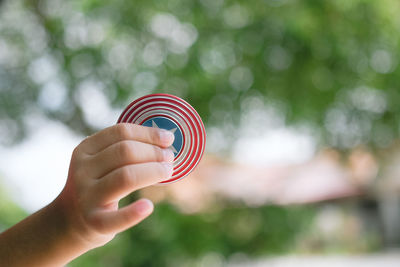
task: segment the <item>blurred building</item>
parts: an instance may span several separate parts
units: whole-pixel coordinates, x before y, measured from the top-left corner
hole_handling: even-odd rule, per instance
[[[389,247],[398,247],[400,243],[400,196],[399,192],[400,170],[400,153],[398,149],[389,150],[386,155],[390,160],[384,159],[385,164],[381,165],[373,154],[361,146],[345,156],[334,150],[330,149],[323,150],[312,159],[304,163],[287,165],[252,166],[233,162],[229,162],[211,155],[206,155],[195,172],[180,182],[166,186],[156,186],[143,190],[143,195],[157,202],[166,200],[172,202],[184,212],[195,213],[210,209],[218,209],[218,202],[220,198],[228,199],[254,207],[271,204],[286,205],[309,204],[321,203],[322,208],[316,220],[323,232],[330,232],[333,236],[338,234],[330,228],[337,226],[344,236],[352,236],[348,231],[354,230],[354,240],[365,233],[377,234],[373,239],[384,237],[377,242],[383,242]],[[352,210],[349,214],[345,211],[335,208],[337,203],[347,205]]]

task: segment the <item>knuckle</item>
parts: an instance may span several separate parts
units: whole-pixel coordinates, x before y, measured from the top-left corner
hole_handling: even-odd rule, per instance
[[[74,148],[73,152],[72,153],[72,158],[75,159],[80,159],[81,157],[81,146],[82,142],[81,144]]]
[[[163,149],[159,148],[160,147],[153,146],[153,149],[155,157],[157,161],[163,161],[165,156],[164,157],[164,153]]]
[[[136,186],[137,182],[136,174],[128,167],[124,167],[120,169],[119,186],[126,188],[131,188]]]
[[[79,154],[81,149],[79,148],[82,148],[80,147],[84,145],[86,140],[85,139],[81,141],[79,145],[74,148],[72,154],[76,156]]]
[[[129,139],[131,130],[131,125],[130,125],[127,123],[120,123],[115,126],[116,133],[120,138],[122,140]]]
[[[77,145],[79,146],[75,147],[73,151],[72,150],[71,160],[78,163],[82,163],[86,161],[86,160],[90,158],[90,155],[86,153],[83,149],[81,145]]]
[[[124,161],[128,160],[133,159],[134,144],[131,142],[126,141],[122,141],[118,143],[117,150],[117,156],[119,160]]]
[[[86,146],[87,146],[87,144],[89,141],[89,137],[88,137],[84,138],[84,139],[80,141],[80,143],[75,147],[74,152],[76,151],[80,151],[84,149],[81,149]]]

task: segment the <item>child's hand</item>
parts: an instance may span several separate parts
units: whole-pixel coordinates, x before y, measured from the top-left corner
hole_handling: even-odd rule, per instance
[[[170,178],[173,171],[172,163],[174,158],[173,152],[167,148],[172,145],[174,138],[173,134],[167,131],[130,124],[118,124],[97,133],[87,138],[74,150],[71,161],[67,183],[60,195],[50,204],[0,234],[0,262],[2,266],[63,266],[78,256],[95,247],[101,246],[109,241],[118,233],[138,223],[148,216],[153,211],[153,204],[148,200],[143,199],[122,208],[118,209],[118,201],[125,196],[136,190],[162,181]]]
[[[118,201],[130,193],[141,188],[169,179],[172,175],[174,154],[168,147],[172,145],[174,138],[173,134],[165,130],[130,124],[121,123],[99,132],[87,138],[74,150],[71,161],[68,178],[65,188],[55,201],[63,211],[64,218],[69,231],[87,245],[88,249],[102,245],[111,240],[117,233],[135,225],[147,217],[153,211],[153,205],[149,200],[141,199],[125,207],[118,209]]]

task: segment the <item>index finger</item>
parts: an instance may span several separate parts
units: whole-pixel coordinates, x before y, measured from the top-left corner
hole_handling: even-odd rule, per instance
[[[110,127],[109,127],[94,134],[85,139],[80,145],[82,150],[88,154],[96,154],[111,145],[118,142],[126,140],[133,140],[141,142],[159,146],[163,148],[166,148],[173,144],[174,137],[173,133],[163,129],[148,127],[130,123],[119,123],[115,125]]]

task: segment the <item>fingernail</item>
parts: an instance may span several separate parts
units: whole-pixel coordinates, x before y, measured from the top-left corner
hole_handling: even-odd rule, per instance
[[[164,161],[167,162],[173,163],[171,162],[173,162],[175,157],[174,158],[174,154],[172,150],[170,149],[164,149],[163,152]]]
[[[167,174],[165,178],[167,179],[171,178],[171,177],[173,173],[173,165],[171,163],[167,162],[162,162],[164,163],[160,163],[163,165],[165,169]]]
[[[135,208],[137,213],[138,213],[143,216],[146,216],[152,213],[154,206],[152,202],[150,200],[146,199],[141,199],[136,203],[136,207]]]
[[[174,140],[174,134],[172,132],[162,129],[161,128],[159,132],[160,136],[160,139],[163,144],[172,144]]]

